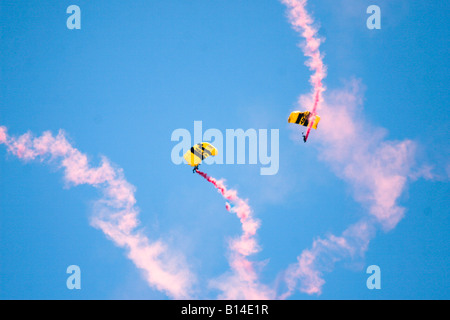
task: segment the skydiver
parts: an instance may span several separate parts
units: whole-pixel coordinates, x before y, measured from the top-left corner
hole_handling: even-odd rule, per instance
[[[307,142],[306,137],[304,132],[301,134],[303,135],[303,139],[305,143]]]
[[[197,173],[199,169],[199,165],[198,165],[194,167],[193,172],[193,173]]]

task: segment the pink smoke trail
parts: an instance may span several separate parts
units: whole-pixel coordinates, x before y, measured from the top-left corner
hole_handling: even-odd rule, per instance
[[[305,143],[309,136],[319,105],[322,100],[322,94],[325,90],[323,83],[323,81],[326,76],[326,67],[323,62],[323,57],[319,49],[322,40],[318,36],[318,30],[312,26],[314,21],[306,10],[307,0],[282,0],[280,1],[288,7],[288,17],[293,29],[299,33],[305,38],[305,42],[302,47],[305,56],[309,58],[306,64],[313,73],[310,78],[310,82],[313,87],[313,106],[311,112],[311,116],[305,137]]]
[[[248,299],[253,300],[270,299],[273,295],[270,289],[259,283],[257,274],[254,263],[248,260],[248,256],[252,254],[257,253],[260,249],[255,237],[260,224],[260,222],[252,217],[252,210],[246,201],[237,196],[237,191],[226,187],[223,180],[218,180],[201,171],[197,170],[196,172],[215,187],[225,200],[232,202],[226,204],[226,209],[230,212],[236,214],[241,223],[243,234],[237,239],[233,239],[230,244],[230,256],[229,261],[233,274],[214,282],[214,285],[225,293],[220,298],[227,299]]]
[[[396,227],[404,216],[405,209],[397,204],[406,187],[414,165],[415,143],[409,140],[399,141],[389,141],[385,139],[386,130],[372,127],[359,116],[359,109],[362,102],[360,83],[353,80],[350,88],[345,90],[336,90],[327,95],[327,100],[322,107],[328,116],[323,121],[319,135],[320,146],[319,151],[319,158],[330,166],[337,176],[344,180],[351,189],[355,199],[367,210],[368,214],[342,232],[341,236],[329,235],[325,238],[319,238],[314,241],[311,248],[305,250],[298,256],[297,261],[288,268],[284,274],[284,279],[289,289],[280,298],[286,298],[293,294],[300,281],[300,291],[310,294],[321,294],[325,281],[323,277],[324,272],[329,272],[337,262],[347,258],[355,259],[362,258],[367,250],[370,242],[375,235],[377,228],[381,227],[385,231],[389,231]],[[307,106],[310,102],[310,97],[306,95],[300,98],[300,103]]]
[[[193,276],[184,266],[183,258],[169,252],[168,246],[160,240],[152,242],[141,232],[136,229],[139,223],[135,197],[135,187],[125,180],[122,169],[114,168],[104,157],[100,167],[94,168],[89,165],[87,156],[72,146],[67,140],[61,130],[55,138],[50,132],[45,132],[41,137],[33,137],[31,133],[27,133],[17,138],[8,136],[6,127],[0,126],[0,144],[5,144],[9,152],[19,158],[27,161],[36,159],[58,164],[64,171],[65,180],[72,185],[89,184],[103,192],[103,196],[95,205],[96,215],[90,220],[93,226],[102,230],[116,245],[127,249],[129,258],[138,268],[142,270],[147,281],[150,286],[164,292],[170,297],[182,299],[189,297]]]
[[[307,0],[281,0],[288,8],[288,17],[293,28],[305,38],[305,42],[302,46],[304,54],[309,58],[306,64],[314,72],[310,79],[313,89],[313,97],[305,96],[299,97],[299,105],[305,106],[313,105],[311,113],[316,116],[318,107],[327,115],[321,122],[319,137],[323,147],[320,151],[320,158],[330,164],[334,171],[352,187],[355,199],[368,209],[369,215],[346,229],[340,236],[330,235],[324,239],[319,238],[314,241],[311,249],[304,250],[297,259],[297,263],[290,266],[283,275],[288,289],[280,298],[286,298],[293,293],[299,281],[301,291],[310,294],[321,294],[324,283],[323,273],[330,270],[336,262],[349,257],[354,258],[363,256],[379,224],[386,231],[393,229],[403,217],[405,209],[396,204],[404,190],[413,165],[414,143],[408,140],[402,141],[384,141],[385,130],[371,128],[361,119],[357,119],[355,110],[362,101],[358,97],[358,84],[354,85],[354,92],[336,91],[328,97],[329,101],[322,106],[324,88],[323,81],[326,76],[326,69],[319,49],[321,41],[317,36],[317,29],[313,28],[314,21],[306,10]],[[310,121],[304,141],[308,139],[313,121]]]

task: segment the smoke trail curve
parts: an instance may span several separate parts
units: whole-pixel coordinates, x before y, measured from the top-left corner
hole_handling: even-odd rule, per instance
[[[65,181],[75,186],[83,184],[90,185],[102,191],[103,197],[94,204],[95,215],[91,219],[91,225],[102,230],[107,237],[113,241],[116,245],[127,249],[128,257],[144,274],[146,280],[150,286],[164,292],[169,296],[178,299],[184,299],[189,297],[194,278],[192,274],[185,266],[184,258],[171,252],[167,245],[161,240],[151,242],[142,232],[137,229],[139,224],[138,217],[139,210],[136,205],[135,192],[135,187],[126,181],[122,169],[113,167],[107,159],[103,157],[100,166],[96,168],[89,166],[88,157],[72,146],[66,139],[63,131],[59,131],[58,135],[54,136],[49,132],[45,132],[39,137],[34,137],[30,132],[18,137],[8,136],[6,127],[0,125],[0,144],[5,144],[9,153],[14,155],[20,159],[27,161],[38,159],[42,162],[57,163],[59,167],[64,169]]]
[[[397,201],[405,189],[414,161],[415,144],[411,141],[385,141],[384,130],[372,128],[361,119],[357,119],[356,110],[361,103],[359,83],[353,82],[352,90],[336,90],[327,97],[330,101],[322,104],[324,88],[323,81],[326,76],[326,69],[319,48],[322,41],[319,37],[312,18],[306,10],[307,0],[281,0],[288,8],[288,18],[294,30],[301,34],[305,41],[302,47],[305,56],[310,59],[305,63],[313,73],[310,79],[313,89],[313,96],[302,95],[297,103],[303,107],[313,106],[311,114],[315,117],[318,107],[327,115],[321,122],[321,132],[318,137],[322,147],[319,151],[319,158],[329,164],[338,177],[342,178],[353,190],[355,200],[368,210],[369,214],[347,228],[340,236],[330,235],[324,239],[320,238],[315,240],[311,248],[303,251],[297,259],[297,263],[293,264],[285,271],[284,276],[288,289],[280,298],[287,298],[292,294],[299,281],[301,282],[300,290],[308,294],[320,294],[324,285],[323,272],[331,269],[336,262],[349,257],[354,258],[363,256],[379,225],[386,231],[393,229],[403,217],[405,209],[397,205]],[[311,120],[305,137],[307,141],[311,129]]]
[[[227,211],[236,214],[240,221],[242,229],[242,235],[238,238],[231,241],[229,245],[230,252],[229,263],[233,273],[213,282],[213,285],[224,292],[219,298],[226,299],[232,299],[259,300],[272,298],[274,295],[271,289],[266,286],[259,283],[258,276],[254,262],[247,260],[249,256],[258,252],[260,248],[255,238],[257,232],[261,223],[252,216],[252,210],[247,201],[239,197],[236,190],[227,188],[223,180],[218,180],[199,170],[195,171],[207,181],[211,183],[223,197],[227,201],[226,206]]]

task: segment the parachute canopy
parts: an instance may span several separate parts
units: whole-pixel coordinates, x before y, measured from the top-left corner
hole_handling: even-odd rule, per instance
[[[311,126],[313,129],[317,129],[318,124],[320,121],[320,116],[316,115],[313,115],[311,112],[307,111],[305,112],[295,111],[290,114],[288,121],[290,123],[298,124],[307,127],[309,126],[311,121],[313,121]]]
[[[218,154],[218,150],[212,145],[210,143],[202,142],[192,147],[184,156],[184,158],[190,166],[195,167],[196,167],[201,164],[202,161],[210,156],[215,156]]]

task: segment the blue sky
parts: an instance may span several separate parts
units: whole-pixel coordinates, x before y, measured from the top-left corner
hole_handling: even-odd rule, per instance
[[[309,72],[298,44],[300,39],[287,22],[285,7],[279,1],[157,1],[49,1],[20,1],[2,0],[0,7],[0,83],[0,123],[13,135],[63,129],[75,147],[89,155],[92,165],[97,165],[103,155],[123,169],[128,181],[135,186],[141,224],[150,239],[163,239],[184,253],[204,288],[206,282],[228,271],[226,239],[239,235],[239,225],[235,217],[225,211],[223,200],[210,185],[193,175],[187,166],[176,166],[171,162],[172,132],[180,127],[193,131],[194,120],[202,120],[204,129],[280,129],[280,170],[276,176],[259,176],[259,165],[227,165],[205,166],[205,171],[217,178],[225,178],[249,203],[262,224],[257,237],[262,249],[253,259],[267,262],[261,273],[261,281],[271,285],[282,271],[318,238],[330,233],[338,234],[364,214],[365,208],[355,200],[347,184],[337,176],[326,162],[319,160],[313,137],[306,146],[293,141],[286,120],[298,97],[310,92]],[[433,167],[434,178],[411,181],[397,203],[407,209],[404,219],[390,232],[378,230],[358,268],[349,260],[343,261],[323,275],[326,283],[320,296],[313,296],[297,291],[291,299],[449,299],[448,270],[450,266],[448,178],[449,173],[448,88],[448,5],[443,0],[429,3],[402,1],[317,0],[309,2],[308,8],[320,26],[319,32],[326,40],[321,47],[329,73],[324,83],[329,91],[341,89],[350,79],[359,79],[365,88],[363,115],[368,124],[388,130],[388,140],[410,139],[418,145],[415,156],[417,167],[428,165]],[[18,160],[0,146],[0,299],[166,299],[165,294],[149,287],[125,253],[89,224],[93,203],[101,194],[90,186],[67,187],[57,166]],[[367,290],[365,268],[373,264],[381,266],[382,290]],[[73,264],[79,265],[82,272],[82,290],[66,289],[66,267]],[[366,8],[372,4],[380,5],[382,12],[382,30],[368,30]],[[68,30],[66,8],[72,4],[80,5],[82,15],[82,30]],[[205,288],[200,297],[214,298],[218,292]],[[198,211],[198,199],[205,203]]]

